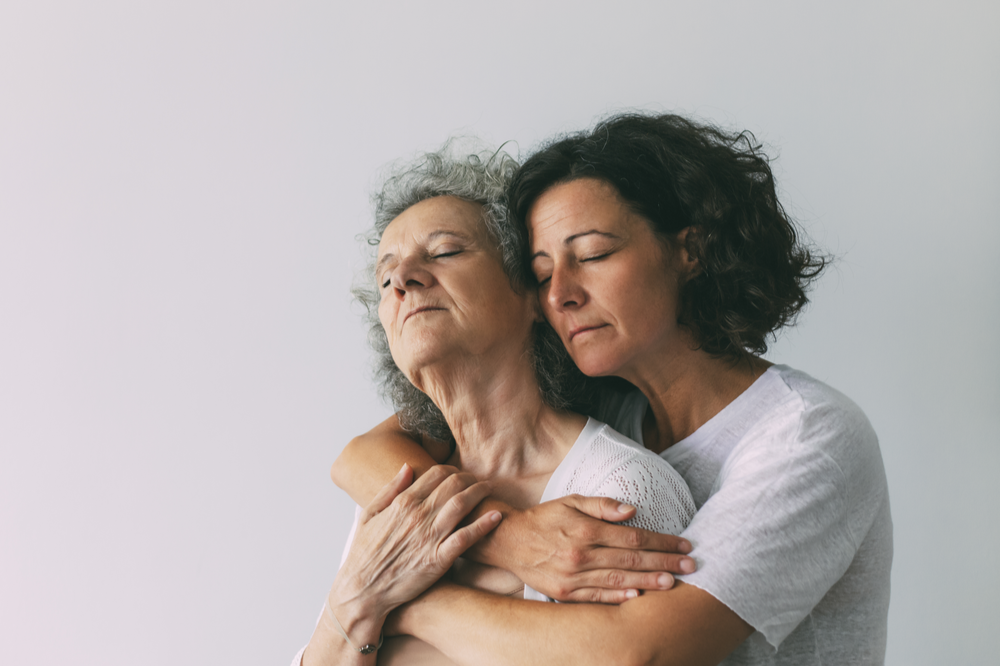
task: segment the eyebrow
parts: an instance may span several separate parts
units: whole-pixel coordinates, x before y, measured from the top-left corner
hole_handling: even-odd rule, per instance
[[[429,242],[443,236],[449,236],[468,243],[472,242],[472,238],[460,232],[449,230],[441,229],[430,232],[425,238],[425,242]],[[380,258],[377,263],[374,272],[377,277],[383,267],[387,262],[395,257],[395,253],[387,253]]]
[[[617,240],[621,238],[614,234],[594,229],[571,235],[563,240],[563,245],[568,246],[580,238],[590,235],[597,235],[611,239]],[[549,254],[543,251],[540,251],[533,254],[530,259],[533,261],[539,257],[549,257]]]

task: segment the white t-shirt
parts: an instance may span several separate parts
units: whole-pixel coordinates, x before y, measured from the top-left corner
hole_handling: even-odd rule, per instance
[[[892,553],[892,527],[886,478],[876,435],[862,411],[845,396],[805,374],[783,366],[772,366],[743,394],[687,438],[666,449],[662,455],[686,480],[699,510],[682,535],[692,543],[698,571],[678,578],[711,593],[757,630],[723,664],[871,664],[884,662]],[[640,392],[607,400],[597,415],[637,442],[642,442],[642,421],[649,404]]]

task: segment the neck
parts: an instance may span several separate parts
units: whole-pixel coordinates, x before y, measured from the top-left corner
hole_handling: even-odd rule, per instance
[[[524,477],[552,472],[572,446],[586,421],[582,416],[554,410],[542,401],[533,369],[527,355],[519,354],[507,360],[469,359],[463,363],[423,369],[413,383],[426,393],[442,411],[456,441],[456,453],[449,462],[481,479],[500,477]]]
[[[658,453],[692,434],[750,387],[771,364],[757,357],[752,357],[736,362],[726,358],[717,358],[697,348],[697,342],[690,333],[686,333],[675,344],[644,359],[641,368],[623,369],[621,376],[636,386],[648,399],[650,407],[643,424],[643,434],[646,448]]]

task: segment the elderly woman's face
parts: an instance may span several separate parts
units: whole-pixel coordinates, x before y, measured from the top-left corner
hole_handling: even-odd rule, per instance
[[[396,364],[414,381],[413,374],[429,364],[445,360],[463,362],[506,350],[520,356],[530,340],[532,323],[538,317],[535,297],[526,289],[524,294],[515,293],[502,267],[499,251],[491,240],[481,220],[483,212],[480,205],[453,197],[443,196],[423,201],[407,209],[387,226],[379,244],[376,276],[381,294],[379,313]]]

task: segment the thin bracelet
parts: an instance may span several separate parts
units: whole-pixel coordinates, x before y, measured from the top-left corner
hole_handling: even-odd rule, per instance
[[[377,645],[370,644],[366,644],[359,648],[355,648],[354,645],[341,625],[334,614],[332,608],[329,603],[329,599],[327,599],[324,607],[328,613],[338,631],[352,649],[364,655],[370,654],[381,648],[384,638],[384,633],[380,630],[380,636]]]

